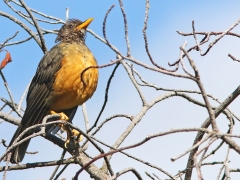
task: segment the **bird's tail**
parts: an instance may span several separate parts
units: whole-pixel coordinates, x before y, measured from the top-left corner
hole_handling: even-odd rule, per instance
[[[43,106],[41,110],[38,111],[41,113],[29,113],[29,111],[26,111],[22,119],[22,124],[20,125],[19,126],[14,135],[9,145],[9,147],[10,147],[18,136],[27,128],[35,124],[43,122],[42,121],[42,120],[49,110],[44,106]],[[13,149],[13,150],[10,151],[12,152],[10,160],[11,163],[18,163],[22,161],[24,157],[31,139],[29,139]],[[78,106],[77,106],[67,110],[62,111],[69,117],[69,122],[72,122],[72,120],[77,110]],[[52,131],[56,133],[58,131],[54,130],[55,125],[48,125],[50,126],[46,126],[46,133],[51,133]],[[23,139],[27,137],[36,131],[36,130],[31,131],[31,130],[25,134],[24,135],[18,142]],[[37,121],[29,121],[32,119],[37,119]],[[56,129],[58,130],[60,129],[57,125]]]
[[[24,157],[31,139],[30,139],[26,141],[25,141],[18,146],[12,150],[11,151],[12,154],[11,155],[10,162],[16,164],[14,163],[18,163],[22,161]],[[9,148],[12,144],[13,146],[14,140],[26,129],[24,128],[20,125],[16,131],[9,145]],[[28,136],[29,136],[29,134],[25,134],[18,142]]]

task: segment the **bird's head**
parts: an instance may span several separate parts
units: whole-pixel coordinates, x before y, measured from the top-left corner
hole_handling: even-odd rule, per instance
[[[92,22],[93,18],[90,18],[83,22],[77,19],[71,19],[66,22],[61,28],[58,33],[58,35],[55,41],[56,42],[61,42],[74,43],[72,42],[82,43],[85,41],[86,29],[91,22]]]

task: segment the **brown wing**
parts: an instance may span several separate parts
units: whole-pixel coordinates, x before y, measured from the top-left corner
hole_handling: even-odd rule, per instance
[[[49,114],[49,108],[46,102],[46,100],[49,96],[52,90],[52,84],[53,84],[56,72],[61,68],[61,61],[63,57],[59,45],[55,45],[50,51],[46,53],[42,59],[39,64],[35,75],[30,85],[27,97],[27,106],[24,115],[22,119],[21,124],[16,131],[10,143],[10,146],[18,135],[27,128],[33,125],[41,123],[45,115]],[[30,140],[23,143],[12,151],[11,163],[21,162],[24,156],[28,146]],[[76,111],[77,107],[75,107],[67,111],[67,115],[73,114],[71,117],[72,119]],[[28,132],[23,138],[28,136],[33,132]]]

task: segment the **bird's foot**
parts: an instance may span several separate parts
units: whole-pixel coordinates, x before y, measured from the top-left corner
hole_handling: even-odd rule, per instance
[[[67,121],[69,120],[68,116],[63,113],[63,112],[58,113],[54,112],[56,111],[50,110],[50,114],[53,115],[54,114],[58,114],[60,116],[60,120]],[[61,130],[66,131],[65,128],[66,130],[65,125],[61,124],[59,124],[57,125],[61,127]]]
[[[65,120],[65,121],[69,120],[68,116],[63,113],[64,112],[58,113],[54,112],[56,111],[50,110],[50,114],[53,115],[54,114],[58,114],[60,116],[60,120]]]
[[[64,145],[66,149],[71,139],[75,140],[74,141],[74,143],[77,143],[83,140],[81,139],[83,138],[80,132],[74,129],[72,129],[66,125],[60,124],[58,125],[62,128],[60,129],[64,131],[67,133],[67,140],[66,140]],[[60,120],[68,121],[69,120],[68,116],[66,116],[63,112],[59,113],[54,112],[56,111],[51,110],[50,113],[51,114],[56,114],[60,115]]]
[[[83,138],[80,132],[74,129],[72,129],[68,127],[65,126],[65,130],[67,133],[67,140],[66,140],[64,145],[66,149],[71,139],[73,139],[74,143],[76,144],[81,141],[82,141],[82,137]]]

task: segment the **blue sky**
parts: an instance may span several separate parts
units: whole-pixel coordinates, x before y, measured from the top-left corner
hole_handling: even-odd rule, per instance
[[[239,14],[240,2],[236,0],[228,1],[199,0],[195,1],[151,0],[150,4],[149,21],[147,33],[149,40],[149,48],[155,61],[168,69],[167,63],[175,61],[179,56],[179,48],[185,40],[189,42],[187,47],[194,45],[194,39],[190,37],[183,37],[177,34],[176,31],[188,32],[192,30],[191,24],[194,19],[196,31],[225,31],[236,21],[240,18]],[[117,0],[100,1],[92,0],[85,1],[81,0],[77,1],[37,0],[33,1],[27,0],[26,4],[30,7],[46,14],[60,18],[64,20],[66,6],[70,9],[69,17],[84,20],[90,17],[95,18],[89,28],[102,37],[102,25],[105,14],[112,4],[116,5],[109,15],[107,23],[107,37],[121,52],[126,53],[122,15]],[[240,57],[239,50],[240,41],[233,37],[225,37],[213,48],[206,57],[201,57],[197,51],[191,54],[197,65],[205,88],[207,92],[223,101],[239,84],[240,64],[232,61],[227,55],[231,53],[236,57]],[[179,98],[172,98],[156,105],[146,114],[141,122],[128,137],[122,146],[137,142],[150,134],[168,130],[172,128],[191,127],[198,127],[207,117],[207,111],[203,108],[194,106]],[[191,146],[194,137],[191,133],[172,135],[155,139],[138,148],[126,151],[134,155],[159,166],[173,174],[185,168],[188,155],[173,163],[169,158],[179,154]],[[43,54],[41,50],[35,42],[32,40],[24,44],[6,47],[11,53],[13,61],[3,71],[10,87],[15,101],[19,102],[26,87],[30,81]],[[124,69],[120,66],[115,75],[109,93],[109,101],[103,114],[101,120],[117,113],[136,115],[141,107],[141,102]],[[124,6],[127,15],[132,56],[150,65],[145,50],[142,32],[145,9],[145,0],[123,0]],[[197,89],[196,85],[191,81],[172,77],[148,71],[140,67],[135,67],[145,79],[161,87],[181,89]],[[42,138],[35,138],[29,147],[29,151],[40,150],[38,155],[27,155],[22,163],[52,160],[58,159],[61,154],[61,150]],[[107,80],[112,71],[113,67],[100,69],[100,76],[98,88],[94,95],[86,104],[90,123],[93,123],[97,116],[103,102]],[[111,145],[113,144],[129,123],[126,119],[119,118],[108,123],[96,137]],[[100,65],[107,63],[115,59],[116,55],[104,44],[88,33],[86,42],[98,61]],[[147,179],[145,172],[154,173],[163,178],[167,178],[163,174],[146,166],[129,159],[122,155],[115,155],[112,159],[113,170],[117,172],[127,167],[134,167],[140,172],[143,178]],[[54,168],[37,168],[23,171],[7,172],[7,179],[48,179]],[[14,41],[25,39],[29,35],[18,26],[4,17],[0,17],[0,22],[4,25],[0,29],[0,42],[11,36],[18,30],[20,32]],[[0,137],[9,140],[17,127],[3,122],[0,126]],[[206,179],[216,178],[220,166],[203,168],[203,174]],[[240,157],[232,150],[230,156],[231,161],[230,168],[240,167]],[[165,93],[142,88],[148,101]],[[70,179],[79,167],[71,164],[61,176]],[[210,160],[215,161],[224,161],[226,150],[226,146]],[[81,128],[85,128],[80,107],[74,123]],[[54,46],[55,35],[46,35],[45,38],[48,49]],[[224,116],[220,116],[218,123],[224,133],[228,123]],[[239,109],[240,101],[238,97],[229,107],[237,114]],[[15,15],[4,3],[0,1],[0,10]],[[39,24],[46,29],[59,29],[62,25],[48,25],[41,23]],[[7,98],[7,93],[2,82],[0,85],[0,96]],[[98,152],[90,146],[89,152],[92,156],[96,156]],[[133,179],[132,174],[127,174],[118,179]],[[239,132],[239,126],[235,125],[235,133]],[[82,179],[90,179],[86,172]],[[0,146],[0,154],[4,153],[4,148]],[[0,59],[4,58],[4,53],[0,53]],[[101,166],[102,159],[95,164]],[[233,32],[239,32],[239,26]],[[200,96],[193,96],[200,100]],[[196,179],[195,172],[192,179]],[[236,172],[232,178],[237,177]],[[212,105],[218,105],[214,101]]]

